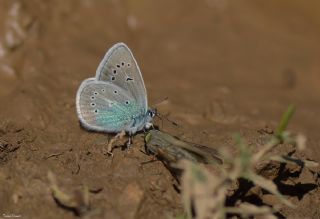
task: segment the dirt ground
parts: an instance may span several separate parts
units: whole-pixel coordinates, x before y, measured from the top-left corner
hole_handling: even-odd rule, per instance
[[[283,111],[292,103],[298,108],[290,126],[291,131],[305,134],[308,139],[307,149],[300,156],[320,161],[319,111],[320,79],[320,3],[316,0],[306,2],[295,0],[249,0],[245,1],[211,0],[190,1],[122,0],[97,1],[89,0],[50,1],[32,0],[1,0],[0,5],[0,218],[19,216],[23,218],[77,218],[74,213],[58,206],[51,196],[47,175],[50,170],[56,175],[59,185],[67,192],[84,185],[89,186],[91,205],[95,212],[94,218],[165,218],[183,213],[179,194],[174,187],[174,179],[161,162],[142,163],[153,159],[140,151],[143,147],[143,134],[136,135],[132,149],[129,153],[118,148],[114,150],[114,157],[112,161],[102,153],[109,137],[105,134],[88,132],[80,127],[75,109],[75,94],[82,80],[94,76],[96,68],[107,49],[117,42],[125,42],[132,50],[142,71],[148,94],[149,106],[155,105],[166,97],[170,98],[157,107],[159,111],[178,123],[179,128],[156,120],[161,129],[186,140],[216,147],[234,147],[231,134],[240,133],[252,144],[257,143],[263,134],[262,130],[274,130]],[[299,186],[283,187],[282,191],[290,201],[298,206],[294,209],[282,207],[278,214],[288,218],[320,218],[320,192],[315,177],[306,172],[295,179]],[[265,195],[260,201],[267,203],[273,201]]]

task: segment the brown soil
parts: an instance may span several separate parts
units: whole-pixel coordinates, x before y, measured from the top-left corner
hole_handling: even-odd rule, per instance
[[[165,218],[182,212],[180,196],[173,186],[174,180],[168,171],[160,162],[142,163],[153,159],[139,151],[143,148],[142,134],[137,135],[131,152],[115,149],[113,162],[102,153],[108,139],[108,135],[88,132],[80,127],[75,110],[75,95],[78,87],[83,79],[94,76],[97,66],[107,49],[116,42],[123,41],[132,49],[142,71],[151,105],[166,97],[170,98],[157,108],[164,114],[170,113],[170,118],[179,123],[179,128],[166,123],[156,122],[162,129],[189,141],[219,147],[223,146],[233,148],[232,133],[239,132],[251,143],[257,143],[265,133],[260,130],[274,130],[281,114],[291,102],[297,106],[297,111],[290,125],[290,130],[303,133],[308,137],[307,149],[300,156],[320,161],[319,138],[320,86],[320,26],[319,1],[275,0],[264,1],[260,0],[236,1],[215,0],[197,1],[149,1],[118,0],[106,1],[76,0],[62,1],[20,0],[2,0],[0,7],[0,218],[11,214],[25,218],[77,218],[74,213],[58,206],[50,193],[47,175],[49,170],[55,174],[61,187],[67,192],[72,191],[82,185],[87,185],[94,192],[90,194],[91,206],[95,211],[95,218]],[[312,173],[305,172],[295,180],[300,186],[284,187],[282,191],[298,208],[292,209],[285,207],[280,209],[280,215],[290,218],[320,218],[320,193]],[[264,195],[261,200],[268,204],[276,202],[272,196]],[[289,149],[284,148],[282,152],[286,153]]]

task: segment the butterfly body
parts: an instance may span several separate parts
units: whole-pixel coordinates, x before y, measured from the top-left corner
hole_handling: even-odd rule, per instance
[[[89,130],[113,133],[118,133],[124,131],[130,135],[132,135],[141,130],[150,128],[152,119],[155,115],[155,110],[148,108],[146,90],[140,70],[129,48],[123,43],[118,43],[111,47],[108,51],[97,69],[95,78],[89,78],[83,81],[80,86],[77,93],[76,100],[77,113],[82,126]]]

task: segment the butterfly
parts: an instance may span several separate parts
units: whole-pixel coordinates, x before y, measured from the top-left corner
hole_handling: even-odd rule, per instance
[[[131,51],[125,43],[117,43],[108,50],[98,67],[94,78],[85,79],[81,84],[77,92],[76,99],[76,104],[77,114],[81,124],[87,130],[111,133],[125,133],[129,135],[129,145],[133,134],[144,129],[149,129],[152,125],[151,121],[156,114],[156,110],[148,107],[147,94],[141,72],[137,63]]]

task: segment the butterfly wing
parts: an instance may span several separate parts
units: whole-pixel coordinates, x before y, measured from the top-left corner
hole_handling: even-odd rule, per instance
[[[137,103],[143,110],[145,114],[148,108],[147,99],[147,95],[146,90],[142,76],[138,65],[132,53],[128,47],[123,43],[118,43],[111,47],[108,51],[103,59],[99,65],[96,72],[96,79],[99,81],[105,81],[118,86],[130,93]]]
[[[76,100],[77,113],[81,123],[86,128],[90,130],[116,133],[126,129],[126,127],[130,127],[133,123],[133,119],[142,113],[142,109],[137,104],[132,95],[122,88],[114,84],[103,81],[98,81],[94,78],[90,78],[83,81],[78,90]]]

